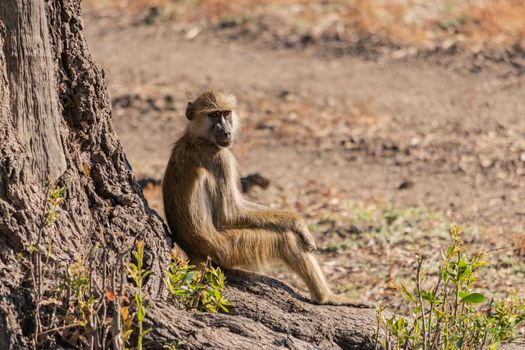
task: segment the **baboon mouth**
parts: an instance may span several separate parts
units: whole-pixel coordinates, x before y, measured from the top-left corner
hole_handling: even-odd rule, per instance
[[[227,147],[232,145],[233,141],[233,139],[224,139],[220,140],[217,140],[217,144],[222,147]]]

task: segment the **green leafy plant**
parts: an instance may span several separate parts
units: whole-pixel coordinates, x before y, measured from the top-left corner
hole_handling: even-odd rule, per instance
[[[193,265],[188,265],[188,261],[175,257],[164,272],[165,274],[164,282],[170,294],[172,300],[180,305],[190,309],[208,312],[223,312],[227,313],[231,303],[224,297],[223,293],[225,277],[220,268],[214,268],[209,260],[202,266],[202,270],[197,271]]]
[[[145,298],[143,287],[145,280],[151,272],[143,268],[144,254],[144,241],[136,241],[136,250],[132,252],[135,259],[136,260],[128,265],[128,269],[129,275],[134,282],[137,288],[137,291],[134,297],[135,304],[137,309],[136,313],[136,317],[138,325],[138,329],[137,350],[142,350],[142,341],[144,336],[149,333],[152,329],[143,330],[143,321],[146,315]]]
[[[33,337],[34,346],[39,344],[43,329],[41,310],[44,294],[43,282],[45,275],[48,271],[49,259],[51,255],[54,235],[51,225],[59,219],[59,207],[65,198],[66,187],[57,187],[54,182],[50,182],[43,205],[43,213],[39,227],[36,242],[32,242],[27,248],[30,259],[28,260],[33,290],[34,303],[35,305],[33,318],[35,326],[35,331]],[[47,252],[44,264],[42,264],[43,251],[42,244],[44,233],[47,229],[51,229],[47,246]]]
[[[59,219],[59,212],[58,210],[65,197],[65,195],[67,188],[64,186],[60,187],[54,187],[48,191],[48,195],[46,208],[44,212],[44,226],[50,226]],[[54,231],[51,231],[50,237],[48,241],[47,252],[45,263],[45,265],[48,265],[52,250],[52,246],[54,238]]]
[[[425,289],[422,271],[423,257],[418,254],[414,286],[409,290],[405,285],[401,285],[400,289],[410,306],[411,317],[404,317],[396,314],[387,316],[383,305],[377,308],[377,324],[376,343],[387,349],[437,349],[441,350],[464,349],[497,349],[502,342],[513,339],[517,326],[525,320],[525,301],[514,295],[506,300],[498,301],[492,300],[487,306],[487,299],[484,294],[474,289],[474,283],[478,277],[478,269],[486,264],[481,253],[470,257],[465,254],[461,237],[461,228],[453,225],[450,231],[452,242],[443,254],[443,263],[439,266],[438,279]],[[383,332],[383,338],[378,337]]]
[[[123,261],[124,253],[115,264],[109,264],[106,252],[96,244],[86,259],[80,258],[66,268],[59,262],[50,260],[54,237],[54,225],[59,219],[59,208],[65,199],[66,187],[59,187],[51,182],[43,203],[43,210],[36,241],[28,245],[27,249],[30,258],[27,262],[30,269],[33,286],[35,309],[34,313],[35,331],[33,337],[35,347],[54,347],[65,342],[70,346],[77,348],[103,349],[112,344],[114,348],[127,349],[126,344],[141,350],[143,338],[151,330],[144,330],[143,323],[147,309],[147,301],[143,288],[150,271],[144,268],[144,241],[138,241],[133,252],[134,260],[127,265]],[[126,270],[136,286],[135,292],[129,295],[123,283]],[[116,286],[116,276],[120,274],[120,287]],[[18,259],[25,262],[25,256],[19,254]],[[47,242],[42,242],[47,233]]]
[[[63,318],[64,322],[63,326],[59,327],[61,336],[68,341],[68,343],[74,346],[80,346],[80,343],[86,343],[85,338],[93,329],[92,320],[98,309],[98,301],[92,292],[90,282],[90,273],[84,264],[82,259],[78,259],[75,263],[71,265],[67,268],[67,272],[62,281],[58,286],[57,295],[57,299],[63,294],[67,294],[63,299],[67,304],[66,313]]]
[[[51,328],[43,334],[46,335],[56,333],[70,345],[80,349],[104,349],[111,345],[117,349],[142,349],[142,339],[150,330],[143,330],[143,322],[146,311],[146,300],[143,290],[145,279],[150,273],[143,268],[144,243],[140,241],[135,245],[136,249],[133,253],[134,261],[126,265],[118,261],[111,269],[111,281],[104,279],[96,281],[96,270],[93,262],[97,256],[97,247],[91,252],[88,265],[83,259],[79,259],[73,264],[69,266],[59,285],[55,298],[64,302],[66,313],[60,317],[62,323],[57,327]],[[115,275],[120,272],[123,280],[126,269],[137,288],[134,293],[130,294],[121,282],[119,289],[115,285]],[[102,260],[102,266],[106,265],[108,261]],[[103,288],[99,285],[103,281]]]

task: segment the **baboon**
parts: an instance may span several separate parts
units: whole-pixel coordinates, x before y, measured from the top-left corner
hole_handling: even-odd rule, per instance
[[[236,113],[237,102],[234,96],[209,90],[187,105],[186,116],[189,121],[187,128],[174,145],[165,173],[162,186],[165,215],[175,241],[186,253],[192,265],[198,266],[209,257],[219,266],[225,268],[257,268],[268,262],[281,261],[285,263],[304,280],[314,301],[321,304],[346,305],[353,304],[350,299],[332,293],[312,252],[317,248],[304,220],[298,215],[292,212],[271,209],[248,201],[242,197],[239,187],[239,177],[236,167],[236,161],[229,148],[233,144],[239,124]]]

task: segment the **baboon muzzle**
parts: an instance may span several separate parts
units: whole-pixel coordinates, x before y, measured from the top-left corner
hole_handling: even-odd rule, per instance
[[[232,127],[226,123],[219,123],[214,126],[215,132],[215,137],[217,144],[224,147],[225,146],[230,146],[233,141]]]

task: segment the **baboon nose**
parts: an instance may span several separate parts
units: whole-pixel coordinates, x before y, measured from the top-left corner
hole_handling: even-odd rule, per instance
[[[223,131],[223,133],[224,137],[229,139],[231,136],[231,132],[227,131]]]

